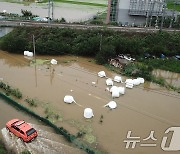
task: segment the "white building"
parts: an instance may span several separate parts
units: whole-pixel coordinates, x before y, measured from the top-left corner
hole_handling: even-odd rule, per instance
[[[153,19],[151,18],[154,16],[162,16],[164,11],[165,11],[165,4],[164,0],[108,0],[108,5],[107,22],[115,22],[119,23],[123,25],[134,25],[132,24],[140,25],[147,24],[147,20]]]

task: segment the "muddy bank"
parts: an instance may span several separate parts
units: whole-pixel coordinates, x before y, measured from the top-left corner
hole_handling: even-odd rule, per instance
[[[161,154],[165,153],[160,146],[165,130],[170,127],[180,125],[179,113],[180,105],[179,103],[180,95],[176,93],[168,91],[154,84],[146,83],[132,89],[126,89],[126,92],[124,96],[119,96],[121,97],[113,100],[117,102],[118,107],[114,110],[102,107],[112,100],[111,94],[106,91],[105,79],[97,77],[97,73],[102,70],[105,70],[107,76],[113,78],[116,74],[112,73],[102,66],[94,64],[92,59],[86,58],[62,56],[57,57],[41,56],[37,56],[37,59],[50,59],[54,58],[58,61],[58,65],[43,64],[34,66],[30,64],[30,60],[26,59],[23,55],[10,54],[0,51],[0,67],[1,77],[11,85],[20,89],[24,95],[33,98],[37,98],[48,103],[52,110],[62,115],[62,121],[56,121],[56,124],[64,127],[72,133],[76,133],[80,130],[86,131],[88,133],[81,139],[87,142],[88,135],[96,139],[92,146],[103,150],[109,153],[118,154],[131,153],[135,154],[144,153],[148,154],[157,153]],[[155,131],[157,147],[140,147],[140,143],[138,143],[135,149],[126,149],[125,146],[126,146],[125,142],[127,134],[130,129],[133,133],[132,136],[140,136],[142,143],[144,138],[148,137],[151,131]],[[93,119],[87,120],[83,118],[83,110],[87,107],[93,108],[94,114]],[[72,95],[81,107],[75,104],[65,104],[63,99],[66,94]],[[45,116],[44,109],[40,104],[37,108],[32,108],[32,109]],[[101,115],[103,115],[103,123],[99,122]],[[124,84],[117,83],[114,85],[124,86]],[[125,81],[126,77],[122,77],[123,81]],[[95,86],[92,82],[96,82]]]

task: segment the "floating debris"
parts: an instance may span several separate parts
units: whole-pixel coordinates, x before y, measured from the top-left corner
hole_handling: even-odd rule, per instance
[[[97,82],[92,82],[93,85],[97,84],[95,83]]]

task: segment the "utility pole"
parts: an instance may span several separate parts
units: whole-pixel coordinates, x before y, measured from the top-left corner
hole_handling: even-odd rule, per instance
[[[151,16],[149,26],[150,28],[151,26],[153,15],[154,7],[156,2],[154,1],[156,0],[153,0],[152,5],[151,3],[152,7],[151,5],[151,9],[150,13],[151,11]]]
[[[158,27],[158,15],[156,17],[155,26],[156,30]]]
[[[33,46],[34,52],[35,64],[36,62],[36,58],[35,45],[35,38],[33,34]]]
[[[146,22],[145,27],[148,27],[148,21],[149,13],[149,9],[146,13]]]
[[[161,22],[160,31],[162,31],[164,19],[166,6],[166,2],[164,0],[162,11],[162,17]]]
[[[54,2],[55,1],[51,0],[52,4],[52,22],[54,18]]]
[[[51,9],[50,4],[50,0],[48,0],[48,23],[50,23],[50,7]]]
[[[102,33],[100,36],[100,52],[102,49]]]
[[[172,28],[173,20],[174,20],[174,16],[176,4],[176,2],[174,2],[174,7],[172,13],[171,19],[170,23],[169,28]]]
[[[54,15],[54,1],[52,0],[48,0],[48,22],[49,24],[52,18],[53,21]]]

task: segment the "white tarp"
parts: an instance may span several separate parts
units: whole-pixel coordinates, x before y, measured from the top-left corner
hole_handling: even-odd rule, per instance
[[[112,91],[118,89],[118,87],[116,86],[112,86],[109,91],[112,93]]]
[[[126,87],[132,89],[133,87],[133,83],[126,83]]]
[[[114,101],[110,101],[109,103],[104,106],[104,107],[108,107],[112,109],[115,109],[117,107],[117,103]]]
[[[57,64],[57,60],[53,59],[51,60],[51,64],[53,64],[53,65]]]
[[[117,86],[112,86],[112,89],[111,87],[110,91],[112,94],[112,98],[119,97],[120,95],[119,90]]]
[[[93,111],[91,108],[88,108],[84,109],[84,117],[87,118],[92,118],[94,116]]]
[[[132,90],[133,86],[133,80],[131,79],[126,79],[125,84],[126,82],[126,87],[129,88],[131,88]]]
[[[113,82],[111,78],[108,78],[106,81],[106,85],[109,86],[113,86]]]
[[[119,93],[124,95],[125,93],[125,88],[123,87],[118,87]]]
[[[74,102],[76,103],[73,97],[74,96],[66,95],[64,98],[64,102],[70,104]]]
[[[131,79],[126,79],[125,83],[133,83],[133,80]]]
[[[33,52],[25,51],[24,52],[24,56],[33,57]]]
[[[24,56],[27,56],[29,52],[30,51],[24,51]]]
[[[125,88],[123,87],[112,86],[110,90],[111,93],[115,92],[113,93],[116,94],[116,90],[119,94],[125,94]],[[117,94],[117,96],[118,96],[118,95]]]
[[[140,84],[140,80],[138,79],[133,79],[133,85],[134,85],[136,86]]]
[[[106,75],[104,71],[100,71],[98,74],[99,77],[106,77]]]
[[[119,76],[115,76],[114,79],[114,81],[119,83],[120,81],[122,84],[122,78]]]
[[[33,57],[33,52],[29,52],[27,56],[29,57]]]
[[[144,83],[144,78],[139,78],[141,77],[137,78],[140,82],[140,83]]]

